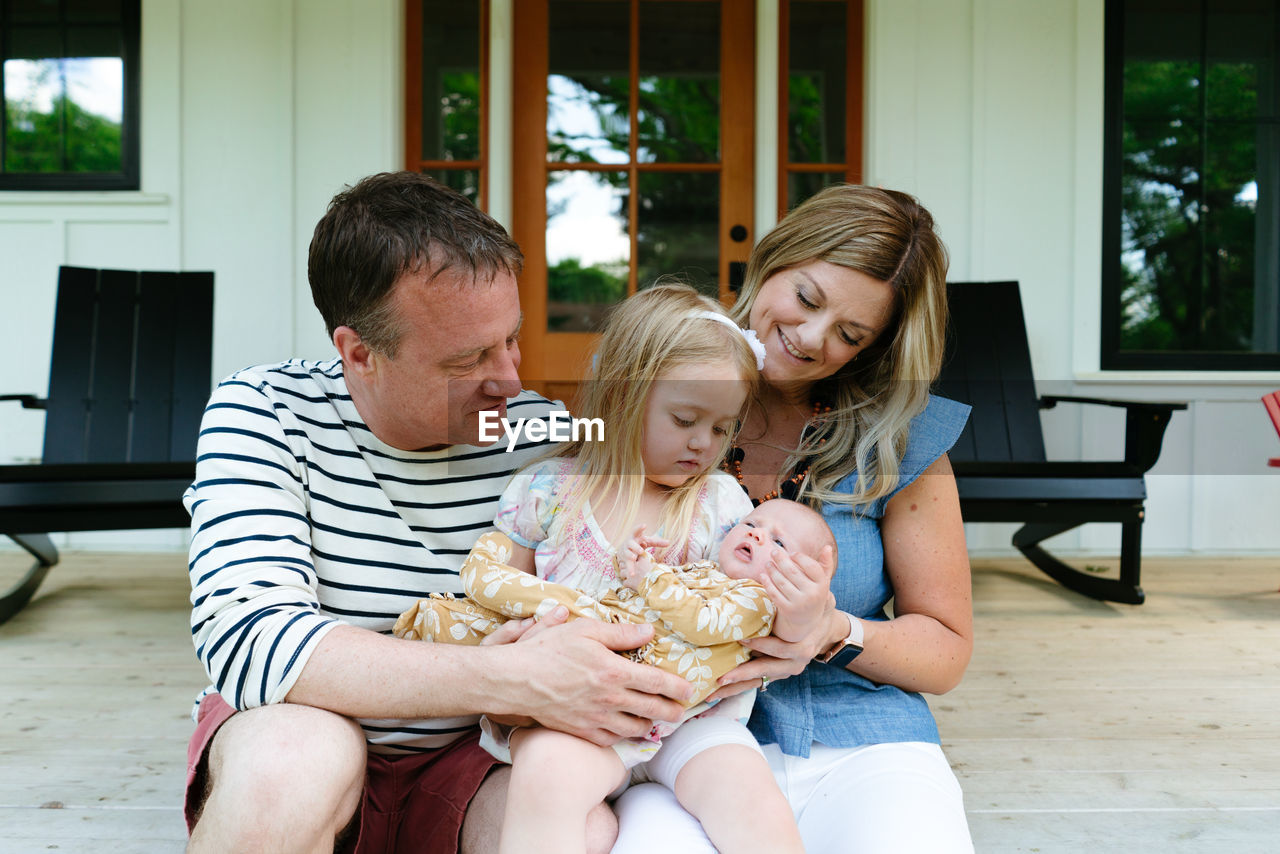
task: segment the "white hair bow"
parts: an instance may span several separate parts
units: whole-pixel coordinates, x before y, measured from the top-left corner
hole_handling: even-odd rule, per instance
[[[737,332],[745,339],[755,356],[758,370],[763,370],[766,354],[765,347],[753,330],[741,328],[728,317],[710,310],[702,310],[694,313],[691,317],[709,319],[723,324]]]

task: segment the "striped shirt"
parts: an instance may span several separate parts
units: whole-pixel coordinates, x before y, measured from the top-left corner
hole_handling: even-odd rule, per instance
[[[325,633],[343,623],[388,634],[399,614],[429,592],[461,592],[457,569],[479,535],[493,529],[496,502],[511,474],[544,451],[546,445],[521,438],[511,454],[506,437],[487,449],[461,444],[434,451],[406,452],[382,443],[364,425],[347,390],[340,360],[322,362],[296,361],[241,370],[222,382],[212,395],[201,425],[195,481],[183,498],[192,519],[190,562],[193,607],[191,627],[197,655],[213,683],[201,696],[216,690],[237,710],[282,702]],[[361,720],[372,751],[409,752],[443,746],[476,724],[476,716],[419,721]],[[543,418],[557,406],[529,391],[509,401],[507,418]]]

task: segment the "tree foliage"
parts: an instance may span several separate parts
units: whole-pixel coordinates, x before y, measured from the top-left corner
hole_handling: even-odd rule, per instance
[[[1252,64],[1212,64],[1206,70],[1197,62],[1130,62],[1125,66],[1122,206],[1123,255],[1121,348],[1125,350],[1244,351],[1252,349],[1254,326],[1256,180],[1258,176],[1257,67]]]
[[[719,201],[717,173],[673,171],[641,173],[639,184],[636,267],[641,288],[666,274],[678,273],[690,283],[711,293],[717,292]],[[648,76],[638,82],[637,141],[639,159],[646,162],[677,163],[710,163],[719,159],[719,82],[714,76]],[[578,102],[587,105],[595,116],[599,136],[577,137],[555,132],[548,138],[549,160],[567,163],[603,163],[592,150],[629,151],[629,85],[626,76],[582,74],[568,78],[579,92]],[[596,173],[621,198],[620,214],[624,228],[630,227],[629,176],[625,169]],[[568,283],[549,275],[550,297],[555,300]],[[565,174],[552,171],[548,180],[555,181]]]
[[[5,96],[5,148],[4,171],[11,173],[118,172],[122,169],[122,130],[120,122],[91,112],[67,95],[64,83],[57,78],[60,65],[55,61],[42,62],[31,86],[32,91],[57,91],[43,110],[34,96],[24,98]]]

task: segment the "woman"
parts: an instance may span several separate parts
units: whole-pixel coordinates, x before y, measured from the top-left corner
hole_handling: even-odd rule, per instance
[[[928,212],[906,194],[861,186],[829,186],[794,210],[754,248],[733,317],[760,337],[766,348],[763,397],[744,423],[730,466],[756,502],[779,494],[819,506],[838,540],[838,563],[826,594],[827,576],[780,559],[777,577],[792,585],[814,630],[799,644],[763,637],[748,644],[760,656],[726,675],[721,695],[761,688],[750,724],[798,817],[807,850],[814,852],[972,851],[960,790],[938,743],[937,728],[920,692],[943,693],[958,684],[972,652],[972,621],[969,569],[954,477],[946,455],[966,422],[968,407],[927,394],[941,364],[945,337],[947,256]],[[637,787],[616,804],[622,829],[614,854],[656,845],[673,852],[711,850],[695,825],[649,787]]]

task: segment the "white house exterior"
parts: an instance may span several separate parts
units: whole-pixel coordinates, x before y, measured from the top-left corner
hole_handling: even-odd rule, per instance
[[[1190,402],[1189,411],[1174,414],[1160,461],[1149,476],[1144,551],[1149,554],[1244,554],[1280,551],[1280,472],[1265,465],[1280,449],[1258,397],[1280,386],[1280,372],[1101,372],[1099,366],[1102,191],[1104,1],[1095,0],[866,0],[865,182],[913,192],[934,213],[952,256],[951,280],[1020,280],[1037,378],[1057,393]],[[403,1],[394,0],[142,0],[141,190],[137,192],[0,192],[0,292],[8,331],[0,340],[0,391],[42,393],[47,386],[58,265],[215,271],[214,373],[218,378],[251,363],[333,355],[306,282],[306,250],[312,228],[334,191],[367,174],[403,166]],[[489,210],[502,222],[511,216],[512,0],[491,0]],[[1123,411],[1065,405],[1043,414],[1051,458],[1113,459],[1123,453]],[[0,418],[0,462],[27,461],[40,455],[43,415],[12,407]],[[775,222],[774,172],[777,154],[761,131],[756,146],[755,234]],[[77,533],[63,543],[86,547],[182,547],[186,534],[175,532]],[[757,128],[776,126],[776,63],[769,38],[757,40]],[[1060,551],[1115,555],[1119,532],[1094,526],[1064,538]],[[984,525],[968,529],[973,553],[1002,553],[1014,526]],[[776,28],[777,2],[756,0],[757,33]]]

